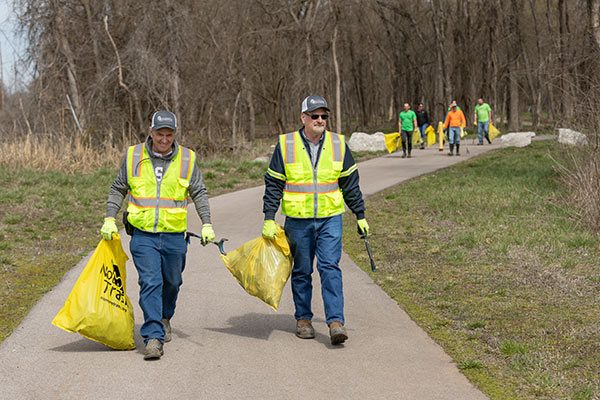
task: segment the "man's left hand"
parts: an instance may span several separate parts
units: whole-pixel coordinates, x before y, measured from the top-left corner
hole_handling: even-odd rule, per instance
[[[357,220],[357,222],[359,229],[363,234],[368,236],[369,234],[369,226],[365,218]]]

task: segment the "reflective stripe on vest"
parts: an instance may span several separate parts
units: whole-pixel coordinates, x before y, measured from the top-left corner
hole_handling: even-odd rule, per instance
[[[282,206],[282,213],[287,216],[299,218],[321,218],[340,214],[344,212],[343,197],[338,184],[338,179],[341,173],[345,148],[344,136],[325,131],[317,167],[313,168],[309,153],[298,131],[291,133],[280,135],[280,145],[284,162],[286,182],[283,193]]]
[[[188,189],[191,176],[195,164],[196,154],[191,150],[179,145],[174,157],[165,169],[161,180],[157,182],[155,171],[144,143],[129,147],[127,155],[129,193],[127,210],[129,222],[135,227],[141,230],[151,232],[184,232],[187,228]]]
[[[134,146],[132,158],[131,163],[129,166],[131,173],[132,176],[139,177],[141,169],[140,166],[142,160],[142,156],[144,147],[144,143],[140,143],[140,144]]]
[[[191,166],[190,162],[191,154],[189,149],[182,146],[180,146],[181,155],[180,172],[180,178],[184,179],[188,179],[190,178],[191,170]]]
[[[306,193],[313,193],[315,192],[313,183],[305,184],[292,184],[286,183],[285,190],[289,192]],[[318,183],[316,193],[326,193],[334,191],[339,189],[338,181],[330,183]]]
[[[130,196],[130,203],[135,205],[141,208],[156,208],[157,204],[156,198],[148,198],[136,197]],[[173,199],[160,198],[158,202],[158,208],[183,208],[187,207],[188,203],[187,199],[182,201],[178,201]]]

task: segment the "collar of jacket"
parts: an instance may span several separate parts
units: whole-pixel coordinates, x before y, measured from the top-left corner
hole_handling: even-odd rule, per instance
[[[152,139],[150,135],[149,135],[146,140],[145,147],[146,145],[146,151],[150,158],[159,159],[169,161],[173,159],[177,154],[179,150],[179,146],[176,140],[174,140],[172,147],[172,152],[165,156],[163,156],[155,154],[152,150]]]

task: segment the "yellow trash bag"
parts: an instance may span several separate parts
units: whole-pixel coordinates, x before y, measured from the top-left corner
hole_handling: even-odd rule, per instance
[[[461,139],[465,137],[468,133],[464,128],[465,127],[460,127],[460,137]]]
[[[398,148],[399,144],[400,133],[398,132],[392,132],[394,133],[390,133],[384,134],[385,141],[385,145],[388,152],[389,153],[395,152]]]
[[[500,131],[491,123],[489,125],[489,137],[490,141],[492,141],[497,137],[501,135]]]
[[[259,237],[247,242],[237,249],[221,256],[226,267],[237,280],[247,293],[260,299],[277,311],[283,289],[291,273],[292,267],[292,258],[290,248],[284,231],[278,224],[276,238],[271,240]]]
[[[442,121],[441,123],[440,121],[437,128],[438,140],[439,151],[443,151],[444,146],[444,142],[448,140],[447,139],[445,136],[443,125]]]
[[[423,141],[420,134],[420,130],[417,128],[415,128],[414,132],[413,130],[412,141],[412,145],[415,146],[419,146]]]
[[[132,305],[126,293],[126,271],[125,264],[128,258],[122,248],[119,235],[113,235],[113,240],[101,240],[75,284],[65,303],[51,323],[56,326],[69,332],[76,332],[87,338],[104,344],[109,347],[119,350],[129,350],[135,348],[134,335],[134,318]]]
[[[434,128],[430,125],[426,128],[425,132],[426,138],[426,145],[429,146],[433,145],[436,141],[436,137]]]

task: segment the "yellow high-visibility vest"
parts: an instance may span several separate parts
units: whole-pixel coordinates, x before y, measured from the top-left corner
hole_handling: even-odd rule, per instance
[[[342,171],[346,146],[344,136],[339,134],[326,131],[324,133],[323,144],[316,169],[313,168],[310,157],[299,132],[300,131],[280,135],[279,142],[285,167],[285,174],[286,180],[282,202],[282,213],[287,216],[297,218],[322,218],[344,213],[344,202],[342,193],[338,185],[338,179]]]
[[[183,232],[187,230],[187,219],[188,189],[191,176],[196,159],[195,152],[182,146],[178,147],[177,153],[164,173],[161,180],[158,184],[152,164],[144,143],[141,143],[128,148],[127,157],[127,172],[129,188],[127,212],[129,212],[128,219],[133,226],[143,231],[152,232]]]

